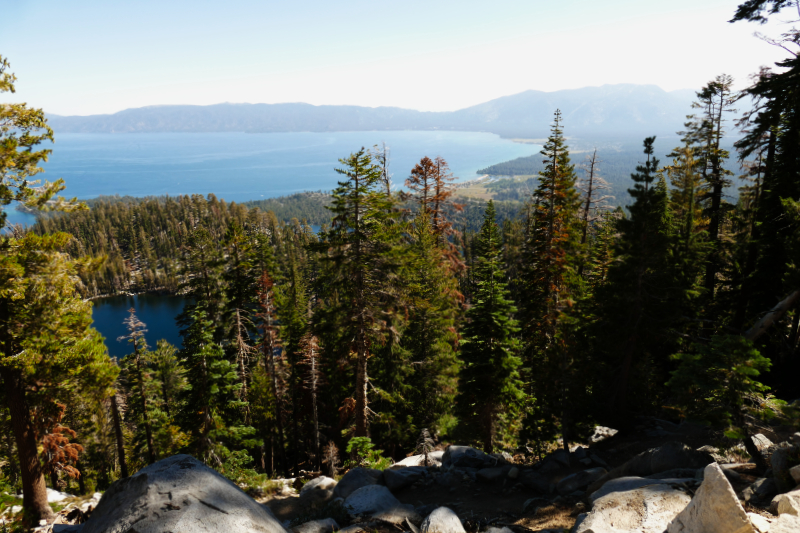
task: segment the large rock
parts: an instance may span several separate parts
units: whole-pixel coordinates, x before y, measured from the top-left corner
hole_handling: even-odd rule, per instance
[[[324,476],[320,476],[305,483],[302,488],[299,494],[301,505],[313,508],[319,507],[330,501],[334,496],[334,491],[337,483],[334,479]]]
[[[667,533],[692,533],[696,532],[711,533],[756,533],[755,529],[748,518],[734,491],[723,472],[717,464],[713,463],[705,468],[703,482],[692,500],[686,507],[668,526]]]
[[[778,495],[772,500],[771,509],[777,515],[789,514],[796,516],[800,516],[800,488],[796,489],[796,490],[783,494]]]
[[[387,487],[393,492],[407,487],[424,478],[427,473],[427,468],[423,466],[414,466],[412,467],[394,467],[384,471],[384,480]]]
[[[789,469],[789,473],[792,479],[793,479],[795,483],[800,485],[800,465],[796,465]]]
[[[439,507],[432,512],[422,523],[420,529],[421,533],[466,533],[464,528],[458,516],[450,509],[446,507]]]
[[[363,487],[373,485],[383,485],[384,481],[383,472],[379,470],[360,467],[352,469],[345,474],[335,487],[334,492],[334,497],[346,499],[351,494],[355,491]]]
[[[648,450],[639,454],[620,466],[612,470],[589,487],[589,492],[593,492],[600,488],[606,481],[622,477],[636,476],[643,477],[671,470],[688,468],[693,469],[703,468],[714,461],[713,457],[708,453],[695,450],[680,442],[670,441],[660,447]]]
[[[371,515],[398,507],[400,507],[400,503],[392,494],[387,487],[380,485],[367,485],[356,490],[347,497],[344,502],[344,506],[351,515]]]
[[[403,466],[425,466],[425,455],[412,455],[396,463],[396,465]],[[435,451],[428,454],[428,466],[441,466],[444,452],[442,451]]]
[[[657,484],[622,492],[613,492],[596,500],[591,511],[575,529],[575,533],[664,533],[668,524],[684,509],[691,499],[687,494],[664,484]]]
[[[82,533],[159,533],[168,531],[176,533],[229,532],[287,533],[266,506],[262,506],[217,472],[207,467],[189,455],[176,455],[150,465],[131,476],[113,483],[105,493],[91,516],[82,529]]]
[[[770,499],[777,491],[776,485],[773,478],[759,478],[754,482],[742,491],[743,498],[746,502],[757,501],[765,501]]]
[[[598,467],[571,474],[562,479],[557,483],[556,488],[560,495],[565,495],[570,494],[575,491],[583,489],[607,473],[605,469]]]
[[[797,533],[800,529],[800,517],[792,515],[781,515],[778,519],[771,524],[769,533]]]
[[[505,479],[512,467],[509,465],[490,468],[485,468],[478,471],[476,475],[478,481],[486,483],[493,483]]]
[[[446,449],[442,458],[442,466],[447,467],[470,467],[479,468],[493,464],[495,460],[483,452],[474,448],[467,446],[450,445]]]
[[[608,481],[599,489],[590,495],[590,502],[593,503],[600,498],[614,492],[623,492],[649,486],[667,484],[671,486],[680,485],[696,482],[694,478],[686,478],[654,479],[631,476],[632,477],[623,477]]]
[[[295,533],[331,533],[340,530],[340,527],[336,521],[332,518],[327,518],[325,519],[306,522],[291,529]]]
[[[798,457],[800,457],[800,446],[792,446],[785,444],[775,450],[770,459],[771,466],[775,483],[779,492],[785,492],[792,489],[795,485],[789,471],[790,467],[795,464]]]

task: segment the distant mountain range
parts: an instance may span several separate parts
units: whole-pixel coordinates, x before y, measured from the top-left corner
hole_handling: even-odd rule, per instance
[[[317,106],[301,103],[265,104],[167,105],[128,109],[110,115],[68,116],[48,115],[49,124],[59,133],[202,132],[312,132],[394,130],[436,130],[485,131],[513,138],[542,138],[547,136],[555,109],[562,109],[566,136],[635,137],[672,134],[681,129],[695,96],[694,91],[686,90],[667,92],[654,85],[619,84],[551,92],[529,91],[497,99],[453,112],[423,112],[393,107]]]

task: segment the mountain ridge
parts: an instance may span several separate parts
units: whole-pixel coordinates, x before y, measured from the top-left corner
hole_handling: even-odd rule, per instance
[[[532,90],[501,97],[456,111],[419,111],[392,106],[368,107],[349,105],[316,105],[299,102],[271,104],[225,103],[206,105],[158,105],[127,109],[111,114],[80,116],[48,115],[48,121],[58,132],[73,133],[199,132],[309,132],[413,130],[486,131],[506,137],[537,138],[547,136],[555,109],[561,109],[566,131],[569,135],[580,136],[603,134],[607,136],[635,136],[659,134],[672,134],[683,126],[684,117],[691,112],[692,91],[684,90],[668,92],[654,85],[616,84],[548,92]]]

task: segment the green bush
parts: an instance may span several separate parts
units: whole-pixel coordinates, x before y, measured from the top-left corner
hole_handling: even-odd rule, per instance
[[[344,466],[350,468],[360,466],[383,470],[389,467],[392,463],[391,459],[382,456],[383,450],[374,450],[374,445],[369,437],[353,437],[349,442],[346,449],[346,453],[350,454],[351,460],[345,461]]]

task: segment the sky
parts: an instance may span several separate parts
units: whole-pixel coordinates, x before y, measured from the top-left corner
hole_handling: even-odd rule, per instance
[[[731,74],[742,89],[760,65],[772,65],[787,53],[752,36],[755,30],[775,36],[787,28],[775,20],[764,26],[746,22],[728,23],[740,0],[560,0],[556,2],[537,0],[340,0],[256,0],[240,1],[170,0],[123,2],[103,0],[0,0],[0,54],[8,59],[18,79],[16,95],[0,94],[0,101],[24,102],[57,115],[103,114],[147,105],[304,102],[319,105],[394,106],[429,111],[455,110],[526,90],[550,91],[622,83],[653,84],[666,90],[697,89],[720,73]]]

